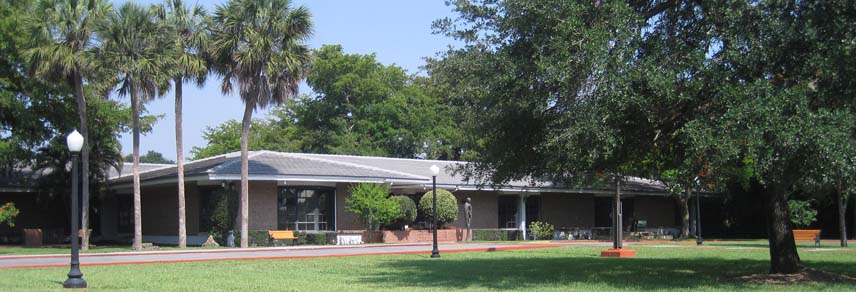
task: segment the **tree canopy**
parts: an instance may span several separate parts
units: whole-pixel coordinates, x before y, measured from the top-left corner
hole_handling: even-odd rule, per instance
[[[460,158],[461,150],[457,145],[461,133],[451,112],[451,107],[441,99],[432,94],[430,81],[424,77],[410,76],[400,67],[380,64],[373,55],[346,54],[341,46],[327,45],[313,52],[313,59],[307,81],[313,91],[313,95],[303,95],[299,99],[272,110],[268,120],[256,120],[250,128],[249,149],[322,153],[370,155],[393,157],[455,159]],[[205,147],[193,147],[194,159],[235,151],[239,149],[240,124],[235,121],[228,121],[218,126],[210,127],[203,133],[208,143]]]
[[[630,175],[674,179],[685,186],[698,176],[706,189],[723,189],[726,184],[739,181],[760,184],[766,202],[771,251],[771,272],[795,272],[799,262],[792,236],[786,198],[810,180],[822,185],[854,175],[845,162],[854,157],[851,147],[832,146],[855,144],[853,61],[855,19],[846,15],[853,7],[848,1],[766,1],[723,3],[711,1],[539,1],[454,1],[457,17],[435,21],[435,30],[464,42],[463,47],[451,49],[429,65],[432,78],[449,85],[443,89],[462,106],[465,132],[480,137],[466,146],[477,148],[476,162],[463,169],[467,175],[494,184],[516,179],[546,179],[572,185],[602,182],[608,177]]]

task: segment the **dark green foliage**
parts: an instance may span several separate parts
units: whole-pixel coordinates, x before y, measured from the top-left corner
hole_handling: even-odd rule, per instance
[[[151,150],[149,150],[145,155],[141,155],[139,158],[140,163],[145,163],[166,164],[175,164],[175,161],[167,159],[162,155],[164,154]],[[124,162],[132,162],[133,158],[131,154],[124,156]]]
[[[501,229],[473,229],[472,232],[474,241],[503,241],[520,240],[522,234],[519,230]]]
[[[268,230],[250,230],[248,233],[249,246],[276,246],[271,243],[275,240],[271,240],[267,231]],[[236,246],[240,245],[239,244],[240,240],[241,239],[236,237]]]
[[[436,189],[437,201],[437,218],[439,227],[442,228],[445,224],[457,221],[459,211],[456,197],[449,191],[442,189]],[[433,206],[433,191],[427,191],[421,198],[419,204],[419,210],[423,217],[431,221],[434,215]]]
[[[210,235],[218,242],[225,243],[229,230],[233,230],[235,221],[235,216],[237,215],[238,199],[237,194],[233,191],[219,189],[212,192],[208,196],[203,199],[203,205],[200,213],[201,222],[200,226],[202,230],[207,229]]]
[[[810,226],[817,218],[817,210],[811,206],[811,201],[807,200],[788,200],[788,207],[790,215],[790,219],[792,223],[796,226],[800,228],[806,228]]]
[[[416,220],[417,216],[417,207],[415,202],[411,198],[407,196],[400,195],[390,197],[391,200],[395,201],[398,205],[399,214],[394,221],[393,219],[392,226],[400,229],[404,227],[404,225],[408,225],[412,223]]]
[[[529,227],[529,231],[532,238],[536,240],[548,240],[553,239],[554,227],[550,224],[546,222],[536,221],[530,223]]]
[[[451,109],[427,78],[410,76],[401,68],[393,65],[387,66],[379,63],[373,55],[346,54],[341,46],[327,45],[313,52],[315,58],[307,82],[316,95],[305,95],[295,101],[286,102],[283,106],[272,110],[270,120],[254,120],[250,132],[249,148],[293,152],[348,154],[411,158],[420,157],[444,159],[458,159],[462,150],[458,145],[461,138],[460,130],[451,115]],[[205,131],[206,147],[193,147],[194,160],[239,150],[240,122],[228,121],[218,126],[210,127]]]
[[[436,21],[437,31],[465,43],[429,63],[429,72],[453,102],[460,104],[465,132],[475,138],[470,145],[478,162],[464,168],[466,175],[491,184],[535,178],[573,185],[609,182],[612,177],[630,175],[664,179],[679,192],[695,186],[696,176],[705,190],[724,189],[728,184],[760,185],[758,194],[765,199],[772,273],[792,273],[798,271],[799,259],[790,230],[786,198],[800,189],[845,192],[856,172],[853,168],[856,151],[856,82],[856,61],[853,37],[856,27],[852,1],[606,1],[518,0],[496,1],[454,1],[457,18]]]

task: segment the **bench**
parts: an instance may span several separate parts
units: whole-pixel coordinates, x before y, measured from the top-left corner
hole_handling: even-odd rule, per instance
[[[294,237],[294,231],[288,230],[268,230],[268,237],[269,235],[271,240],[291,240],[293,241],[298,239],[295,235]]]
[[[796,241],[814,241],[817,247],[820,243],[820,238],[819,236],[821,232],[821,230],[794,230],[793,233],[795,242]]]

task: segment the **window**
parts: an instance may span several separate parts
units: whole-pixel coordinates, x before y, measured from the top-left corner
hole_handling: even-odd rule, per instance
[[[129,233],[133,232],[133,201],[131,197],[126,195],[117,195],[116,197],[118,210],[117,215],[117,231],[120,233]]]
[[[334,230],[335,228],[334,207],[335,193],[334,189],[330,188],[290,187],[284,187],[279,190],[277,205],[278,230],[307,230],[311,231]]]
[[[498,228],[520,228],[517,224],[519,202],[520,198],[518,195],[500,195],[498,198]],[[540,196],[529,196],[525,198],[526,216],[526,229],[531,222],[539,221],[540,219],[541,203]]]

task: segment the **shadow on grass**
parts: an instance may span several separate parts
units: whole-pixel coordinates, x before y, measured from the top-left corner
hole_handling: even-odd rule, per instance
[[[770,263],[764,260],[699,257],[688,259],[665,259],[631,258],[620,259],[573,255],[561,256],[547,252],[542,255],[530,250],[526,255],[503,254],[493,258],[452,257],[437,259],[409,259],[385,261],[382,265],[389,268],[380,273],[365,276],[360,279],[368,284],[383,282],[389,285],[404,287],[431,287],[441,289],[529,289],[567,287],[596,287],[616,289],[625,288],[642,290],[665,289],[676,289],[681,290],[704,287],[736,289],[758,287],[748,284],[722,281],[726,279],[751,274],[766,273]],[[823,270],[844,271],[853,268],[846,263],[812,262],[810,266]]]

